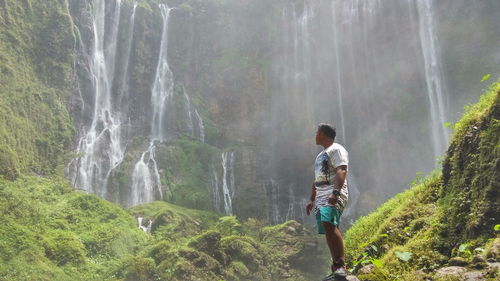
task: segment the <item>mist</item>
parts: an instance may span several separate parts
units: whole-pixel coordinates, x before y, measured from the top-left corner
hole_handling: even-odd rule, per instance
[[[167,1],[169,12],[168,22],[160,17],[160,8],[152,5],[157,18],[141,18],[142,4],[105,2],[102,48],[114,51],[103,55],[111,60],[103,68],[115,70],[99,81],[105,81],[104,91],[90,81],[97,71],[80,69],[81,85],[73,113],[81,123],[81,135],[94,150],[80,146],[76,151],[83,154],[78,168],[70,165],[69,172],[76,187],[94,192],[110,200],[130,206],[162,198],[168,187],[160,182],[170,164],[158,165],[153,150],[165,150],[168,142],[189,135],[219,151],[202,164],[202,183],[211,193],[211,209],[246,217],[255,214],[276,223],[289,219],[305,220],[304,207],[312,180],[312,163],[320,148],[313,143],[317,124],[323,122],[336,124],[338,141],[350,152],[349,180],[353,195],[348,213],[351,219],[368,212],[393,195],[407,188],[417,173],[427,174],[438,166],[447,147],[453,124],[462,113],[463,106],[475,100],[481,91],[481,78],[487,74],[498,76],[499,53],[498,46],[500,23],[495,16],[500,7],[498,1],[438,1],[424,0],[390,1],[258,1]],[[90,42],[102,40],[93,36],[88,24],[80,26],[81,38],[79,56],[83,65],[94,57]],[[108,126],[111,136],[96,145],[91,139]],[[100,110],[94,93],[106,94],[110,106]],[[132,185],[114,180],[119,173],[133,173]],[[225,166],[224,153],[235,153],[231,168]],[[137,159],[133,169],[122,164],[128,156]],[[142,195],[149,199],[130,199],[130,190]],[[116,121],[104,120],[109,111]],[[71,11],[78,11],[78,4],[74,2]],[[173,191],[164,198],[176,197]],[[234,171],[234,176],[227,175],[226,170]],[[93,178],[92,191],[87,187]]]

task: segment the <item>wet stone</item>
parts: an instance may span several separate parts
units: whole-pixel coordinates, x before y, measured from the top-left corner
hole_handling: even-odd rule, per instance
[[[481,255],[477,255],[473,257],[472,262],[473,266],[472,267],[476,269],[483,269],[487,267],[486,259]]]
[[[453,276],[461,276],[467,271],[466,268],[457,266],[450,266],[448,267],[444,267],[437,270],[436,275],[436,276],[440,277]]]
[[[449,260],[449,265],[452,266],[458,266],[462,267],[468,265],[468,263],[464,258],[460,257],[454,257]]]
[[[466,281],[480,281],[485,280],[484,273],[479,271],[474,271],[472,272],[468,272],[463,275],[463,280]]]
[[[484,257],[485,256],[479,255],[477,255],[473,257],[472,262],[472,263],[476,264],[477,263],[485,263],[486,261]]]
[[[372,272],[375,268],[375,266],[373,264],[369,264],[364,266],[356,273],[361,274],[368,274]]]

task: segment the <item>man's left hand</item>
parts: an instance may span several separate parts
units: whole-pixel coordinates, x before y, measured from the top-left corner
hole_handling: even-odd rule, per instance
[[[338,201],[338,196],[334,195],[335,194],[330,194],[328,198],[328,203],[332,205],[335,205]]]

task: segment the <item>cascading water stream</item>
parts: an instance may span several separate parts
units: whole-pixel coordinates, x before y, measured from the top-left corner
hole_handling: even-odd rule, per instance
[[[334,37],[335,51],[336,73],[337,94],[338,100],[337,107],[339,111],[340,115],[340,121],[342,134],[341,138],[345,144],[346,142],[346,137],[344,111],[342,91],[342,87],[341,68],[339,44],[339,32],[337,22],[337,10],[335,6],[335,2],[332,2],[333,27]]]
[[[199,141],[204,143],[205,141],[205,129],[202,117],[200,115],[197,109],[195,109],[194,114],[195,112],[195,117],[197,121],[198,131],[198,137]]]
[[[221,201],[219,189],[219,181],[216,168],[215,167],[215,159],[212,159],[211,166],[211,183],[212,191],[213,198],[214,210],[218,212],[222,212],[220,207]]]
[[[296,207],[297,205],[295,201],[296,200],[295,197],[293,185],[288,185],[288,205],[287,212],[285,218],[285,220],[296,219],[295,215],[296,213]]]
[[[138,228],[147,233],[149,233],[151,232],[152,224],[153,223],[152,220],[148,220],[148,221],[147,225],[144,225],[144,218],[140,216],[138,217],[137,218]]]
[[[282,221],[279,208],[279,186],[276,181],[272,180],[268,183],[268,185],[271,189],[270,196],[271,201],[270,212],[271,221],[275,223],[278,223]]]
[[[140,159],[134,167],[132,178],[132,191],[129,198],[128,206],[133,206],[154,201],[157,198],[162,198],[162,194],[160,176],[155,158],[155,151],[156,147],[154,142],[151,142],[147,151],[143,152]]]
[[[132,206],[153,201],[157,198],[162,198],[161,181],[155,156],[155,152],[157,143],[164,141],[166,137],[166,133],[163,125],[164,117],[167,107],[173,96],[174,86],[173,74],[169,66],[167,54],[168,48],[168,26],[171,9],[167,5],[159,4],[163,21],[163,26],[158,63],[154,83],[152,89],[151,104],[153,113],[151,127],[151,141],[147,150],[143,152],[139,161],[135,164],[132,176],[132,194],[128,205]],[[157,192],[160,196],[155,196]]]
[[[360,193],[357,187],[356,180],[355,176],[351,173],[352,174],[348,174],[347,179],[348,183],[349,195],[348,203],[343,213],[343,217],[347,220],[348,224],[352,225],[354,222],[357,216],[358,215],[356,211]]]
[[[268,214],[269,220],[273,223],[281,223],[287,220],[293,220],[305,221],[306,217],[304,206],[305,206],[307,202],[306,198],[302,197],[298,198],[295,194],[296,187],[295,184],[284,184],[274,179],[263,182],[263,188],[269,200],[269,205]]]
[[[118,90],[119,95],[116,103],[117,111],[123,105],[124,101],[128,100],[129,88],[128,80],[129,74],[129,65],[132,48],[133,36],[135,24],[135,19],[136,11],[138,3],[138,0],[135,0],[133,6],[130,18],[129,30],[128,30],[126,42],[125,47],[125,60],[123,64],[124,75],[121,80],[120,87]]]
[[[304,95],[304,103],[306,115],[304,116],[306,119],[306,123],[310,124],[314,122],[313,120],[312,103],[311,98],[313,94],[312,84],[312,72],[311,59],[312,61],[311,45],[310,22],[312,17],[314,16],[312,6],[310,5],[306,5],[299,20],[298,24],[300,27],[300,40],[298,37],[295,41],[301,41],[302,51],[300,55],[302,58],[301,71],[300,69],[302,81],[304,91],[300,94]],[[296,52],[300,51],[297,48]]]
[[[111,171],[121,163],[124,155],[123,146],[121,142],[121,134],[120,113],[113,110],[112,91],[112,85],[114,77],[118,29],[120,16],[121,0],[114,1],[110,11],[106,11],[106,4],[104,0],[95,0],[93,7],[92,22],[93,26],[94,40],[90,65],[90,72],[93,79],[94,103],[94,112],[92,122],[89,129],[80,140],[76,152],[82,156],[73,160],[70,166],[70,176],[75,188],[98,194],[104,198],[107,194],[107,182]],[[104,24],[107,22],[105,17],[111,17],[109,28]]]
[[[188,130],[193,137],[197,138],[200,142],[204,142],[205,140],[205,136],[203,120],[199,113],[197,109],[192,107],[190,98],[186,91],[186,90],[183,86],[183,95],[184,95],[186,115],[188,122],[187,121]]]
[[[218,212],[222,212],[227,215],[233,215],[233,208],[232,201],[234,197],[235,193],[235,182],[234,169],[235,159],[234,152],[226,151],[221,154],[219,159],[218,157],[213,159],[210,167],[211,171],[211,184],[214,208],[214,210]],[[222,183],[219,179],[219,175],[217,171],[215,163],[219,161],[222,168]],[[218,158],[219,160],[215,160]]]
[[[168,30],[170,14],[172,9],[164,4],[159,4],[163,21],[163,27],[160,48],[159,58],[152,92],[151,103],[153,111],[152,122],[151,137],[152,139],[161,141],[165,140],[165,132],[163,124],[164,120],[164,116],[169,101],[172,99],[174,91],[174,85],[173,74],[169,66],[168,59]]]
[[[183,88],[183,94],[185,102],[185,107],[186,115],[188,122],[187,121],[188,130],[193,137],[195,135],[193,119],[192,115],[192,111],[190,99],[186,92],[185,88]]]
[[[234,185],[235,181],[234,176],[234,152],[223,152],[221,158],[222,156],[223,180],[222,185],[224,206],[224,210],[226,215],[232,215],[233,213],[232,198],[233,200],[235,190]]]
[[[430,105],[431,121],[432,135],[434,155],[437,159],[445,150],[448,142],[449,133],[445,126],[446,118],[446,110],[445,106],[446,96],[445,87],[443,81],[443,77],[439,52],[439,48],[432,6],[433,6],[433,0],[415,0],[419,18],[419,33],[424,63],[427,92]]]

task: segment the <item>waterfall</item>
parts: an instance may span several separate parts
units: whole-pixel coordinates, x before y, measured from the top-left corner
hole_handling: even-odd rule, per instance
[[[311,5],[305,5],[301,16],[298,23],[300,27],[300,38],[296,32],[298,38],[294,38],[296,42],[300,40],[302,49],[301,48],[301,53],[302,61],[300,75],[302,79],[303,88],[304,88],[303,92],[304,98],[306,115],[305,116],[306,120],[305,121],[309,124],[314,123],[313,118],[312,105],[311,97],[313,96],[312,81],[312,72],[311,59],[312,61],[311,46],[310,21],[314,15],[313,10]],[[295,50],[296,62],[299,55],[299,50],[298,48]],[[299,29],[295,29],[298,31]],[[295,14],[295,8],[294,11]]]
[[[356,207],[359,197],[360,193],[358,188],[357,187],[356,180],[355,176],[351,173],[349,173],[346,179],[348,183],[349,197],[347,205],[342,215],[345,220],[350,224],[348,225],[352,225],[357,217]]]
[[[195,114],[197,127],[198,129],[198,138],[200,142],[205,142],[205,129],[202,117],[201,117],[196,108],[194,112]]]
[[[153,110],[151,136],[152,139],[161,141],[165,140],[165,132],[163,124],[165,112],[169,101],[172,99],[174,91],[174,83],[173,74],[169,67],[168,58],[168,26],[171,10],[166,4],[159,4],[163,21],[163,27],[161,39],[159,58],[152,90],[151,104]]]
[[[118,91],[119,95],[116,103],[117,109],[122,106],[124,102],[128,99],[129,89],[128,79],[129,75],[129,65],[132,47],[134,27],[135,27],[135,19],[136,11],[138,3],[138,0],[135,0],[133,6],[130,18],[129,30],[128,30],[126,42],[125,47],[125,60],[123,64],[123,69],[125,73],[122,78],[120,87]]]
[[[71,162],[69,173],[75,188],[98,194],[103,197],[107,197],[107,182],[111,171],[121,163],[124,155],[124,150],[121,141],[121,132],[120,113],[113,110],[112,85],[115,73],[115,66],[117,38],[119,27],[121,0],[114,1],[110,4],[112,10],[106,11],[106,0],[96,0],[93,4],[92,22],[94,39],[90,64],[90,72],[93,79],[94,111],[91,125],[89,129],[84,131],[83,135],[78,144],[76,152],[81,156]],[[109,22],[104,18],[109,16]],[[104,23],[110,23],[109,27]]]
[[[183,86],[183,94],[185,102],[185,110],[187,121],[188,130],[193,137],[197,138],[200,142],[204,142],[205,140],[205,136],[203,120],[200,115],[197,109],[192,107],[190,99],[188,94],[187,93],[185,88]],[[194,119],[193,117],[194,114]]]
[[[132,190],[128,204],[128,206],[133,206],[154,201],[157,198],[162,198],[161,182],[156,160],[155,159],[155,150],[156,148],[154,140],[149,145],[149,149],[142,153],[140,160],[135,164],[132,176]]]
[[[213,198],[214,210],[218,212],[222,212],[220,207],[221,201],[219,187],[219,181],[216,168],[215,167],[215,161],[216,160],[212,159],[211,166],[211,182],[212,192]]]
[[[210,167],[211,171],[211,184],[214,208],[214,210],[218,212],[222,212],[227,215],[233,215],[233,208],[232,201],[234,197],[235,191],[235,182],[234,169],[235,159],[234,152],[225,151],[221,154],[219,158],[222,169],[222,183],[219,179],[219,176],[216,167],[215,162],[219,160],[213,159]]]
[[[271,216],[272,222],[277,223],[281,222],[282,220],[280,215],[279,204],[280,203],[279,198],[279,185],[273,180],[271,180],[271,207],[270,205],[271,211]]]
[[[169,102],[173,99],[174,84],[173,75],[170,69],[167,56],[168,46],[168,26],[171,9],[167,5],[159,4],[163,22],[163,26],[158,63],[154,83],[152,89],[151,104],[153,113],[151,127],[151,141],[147,150],[143,152],[139,160],[135,165],[132,175],[132,195],[129,200],[128,206],[133,206],[154,201],[157,197],[162,198],[162,188],[160,176],[155,158],[155,152],[157,143],[164,141],[166,137],[165,130],[163,124],[164,115]]]
[[[339,40],[337,20],[337,16],[336,11],[335,2],[332,2],[332,13],[334,37],[335,52],[336,74],[337,94],[338,100],[337,107],[340,114],[340,121],[342,134],[341,138],[345,144],[346,142],[346,136],[344,116],[342,89],[341,66],[340,60]]]
[[[264,181],[263,186],[265,192],[268,200],[268,218],[273,223],[281,223],[287,220],[292,220],[305,221],[306,216],[305,211],[305,206],[307,202],[306,197],[297,198],[295,191],[296,187],[295,184],[286,184],[282,181],[278,181],[274,179]]]
[[[235,189],[234,166],[234,152],[223,152],[221,158],[222,156],[222,163],[223,173],[222,184],[224,207],[224,212],[228,215],[232,215],[233,213],[232,198],[233,200]]]
[[[295,219],[296,217],[296,206],[294,190],[293,185],[288,185],[288,191],[287,189],[288,197],[288,206],[285,218],[285,220]]]
[[[143,230],[144,232],[149,233],[151,232],[152,222],[152,220],[148,220],[147,226],[143,224],[144,220],[144,218],[140,216],[138,218],[137,216],[137,221],[139,229]]]
[[[188,130],[193,137],[195,135],[194,128],[193,120],[192,115],[192,111],[190,99],[186,92],[185,88],[183,86],[183,94],[185,101],[185,109],[186,115],[188,122],[187,121]]]
[[[446,98],[446,93],[443,81],[443,76],[439,51],[439,46],[432,7],[433,5],[433,0],[415,0],[416,2],[419,19],[419,33],[425,70],[425,77],[427,88],[427,92],[430,105],[432,136],[434,155],[435,157],[439,157],[445,150],[448,143],[449,133],[444,125],[446,121],[446,110],[445,106]]]

